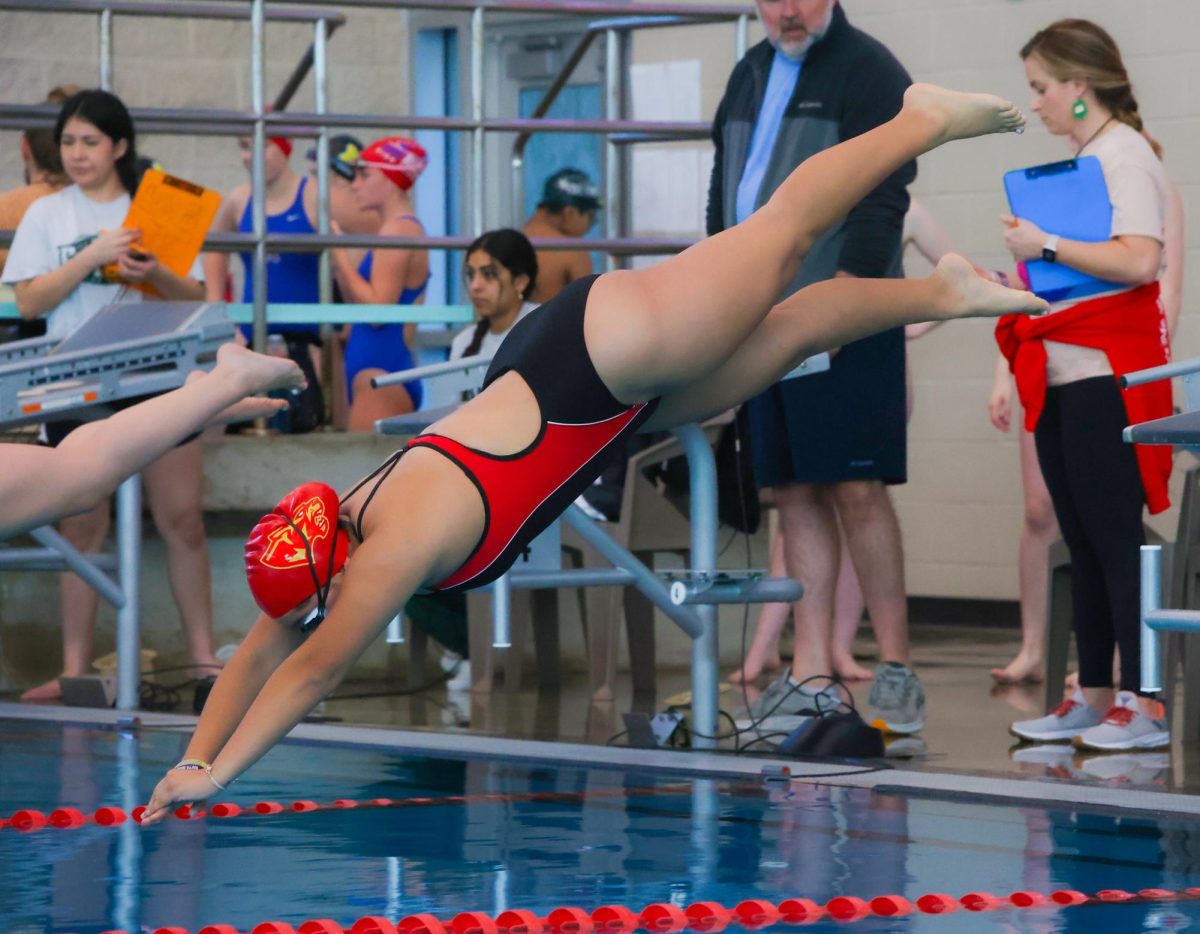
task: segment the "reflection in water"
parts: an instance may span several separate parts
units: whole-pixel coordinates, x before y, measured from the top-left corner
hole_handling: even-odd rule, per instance
[[[410,806],[182,822],[144,830],[133,825],[25,834],[0,830],[0,929],[96,934],[104,930],[229,923],[245,931],[267,918],[298,923],[324,916],[348,925],[361,915],[431,912],[445,918],[461,910],[529,909],[543,914],[554,907],[712,900],[731,905],[745,898],[807,897],[822,903],[835,895],[900,894],[914,900],[925,892],[1128,889],[1200,885],[1200,836],[1195,822],[923,798],[810,785],[693,779],[600,769],[511,766],[498,761],[407,758],[376,750],[287,743],[267,756],[236,787],[236,801],[389,797]],[[180,757],[185,739],[180,733],[146,732],[139,737],[54,725],[11,723],[0,746],[0,815],[22,807],[133,805],[145,798],[158,775]],[[865,931],[1122,931],[1178,929],[1200,916],[1200,903],[1091,907],[1054,911],[871,920],[857,929]]]

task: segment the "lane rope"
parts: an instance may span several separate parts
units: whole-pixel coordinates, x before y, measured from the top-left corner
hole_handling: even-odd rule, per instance
[[[382,916],[363,916],[346,929],[332,919],[311,919],[295,927],[283,921],[265,921],[252,928],[247,934],[628,934],[640,930],[655,934],[674,934],[688,930],[706,934],[717,934],[733,924],[752,931],[777,924],[810,925],[827,917],[839,922],[855,922],[871,917],[897,917],[917,913],[936,915],[963,910],[976,913],[1003,910],[1058,910],[1086,905],[1135,904],[1200,900],[1200,887],[1177,890],[1147,888],[1133,892],[1108,888],[1090,895],[1068,888],[1045,893],[1022,890],[1003,896],[985,892],[969,892],[957,898],[943,893],[929,893],[911,901],[900,895],[880,895],[868,900],[853,896],[836,896],[823,905],[806,898],[789,898],[777,903],[762,899],[748,899],[730,907],[706,900],[683,907],[669,903],[654,903],[637,912],[623,905],[604,905],[590,912],[577,907],[558,907],[542,918],[528,910],[510,909],[494,917],[484,912],[462,912],[445,921],[427,913],[407,915],[394,922]],[[211,924],[197,930],[196,934],[246,934],[230,924]],[[153,928],[153,934],[192,934],[186,927]],[[121,930],[108,930],[101,934],[130,934]]]

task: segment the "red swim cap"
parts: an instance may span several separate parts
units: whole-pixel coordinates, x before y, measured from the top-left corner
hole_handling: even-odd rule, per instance
[[[427,164],[427,153],[416,141],[404,137],[396,136],[377,140],[364,150],[358,160],[358,164],[378,168],[403,190],[410,189]]]
[[[247,577],[250,589],[258,606],[272,618],[281,618],[317,593],[322,610],[330,580],[345,566],[349,542],[338,525],[339,500],[335,490],[323,483],[311,482],[301,485],[284,497],[272,512],[260,519],[248,537],[244,552]]]

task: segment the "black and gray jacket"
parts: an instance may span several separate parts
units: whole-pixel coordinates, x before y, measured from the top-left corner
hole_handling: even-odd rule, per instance
[[[912,81],[903,67],[883,44],[849,24],[839,4],[826,36],[809,50],[783,118],[777,140],[755,206],[763,204],[793,169],[810,156],[888,121],[900,110],[904,91]],[[901,277],[901,234],[909,200],[906,186],[916,178],[916,163],[911,161],[864,198],[843,222],[823,234],[806,258],[797,277],[785,295],[811,283],[829,278],[840,270],[862,277]],[[710,236],[735,223],[736,195],[769,76],[775,49],[765,40],[751,49],[734,69],[715,118],[712,135],[716,149],[707,207],[706,230]]]

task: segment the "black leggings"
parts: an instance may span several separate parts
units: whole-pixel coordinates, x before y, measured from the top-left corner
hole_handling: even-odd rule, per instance
[[[1105,375],[1047,389],[1043,411],[1035,431],[1036,450],[1064,540],[1070,552],[1075,635],[1080,665],[1080,686],[1090,688],[1111,687],[1114,644],[1120,648],[1120,689],[1134,691],[1140,688],[1140,615],[1139,546],[1145,543],[1142,521],[1144,491],[1133,446],[1122,441],[1122,430],[1129,422],[1115,378]]]

